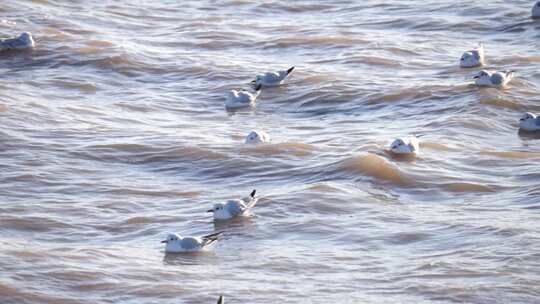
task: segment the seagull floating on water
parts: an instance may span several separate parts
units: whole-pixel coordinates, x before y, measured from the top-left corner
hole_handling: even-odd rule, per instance
[[[413,135],[405,138],[399,138],[393,141],[391,145],[390,144],[390,149],[392,153],[402,155],[415,155],[419,153],[419,142],[417,137]]]
[[[191,236],[187,237],[182,237],[175,233],[169,233],[166,240],[162,241],[162,243],[166,243],[165,252],[168,253],[182,253],[199,252],[204,250],[209,245],[213,243],[218,240],[219,235],[224,232],[218,232],[216,233],[210,234],[199,237],[195,237]]]
[[[523,114],[519,121],[519,126],[521,130],[530,131],[540,131],[540,116],[535,115],[531,113],[527,112],[528,113]]]
[[[272,87],[281,85],[287,76],[293,71],[295,67],[292,67],[287,70],[280,71],[274,72],[269,72],[262,75],[257,75],[256,78],[252,82],[253,85],[256,86],[260,84],[264,87]]]
[[[262,131],[251,131],[247,136],[245,142],[245,144],[254,144],[269,143],[270,141],[270,137],[266,132]]]
[[[262,85],[258,84],[256,87],[254,92],[249,92],[245,90],[231,90],[228,94],[226,98],[225,104],[226,108],[231,109],[253,106],[255,105],[255,102],[261,91]]]
[[[463,68],[468,68],[482,66],[484,65],[484,46],[481,42],[478,47],[472,50],[467,51],[462,54],[460,61],[460,66]]]
[[[491,72],[483,70],[473,77],[477,86],[500,87],[502,87],[509,83],[513,79],[514,75],[514,71]]]
[[[215,204],[213,208],[206,211],[213,213],[214,220],[227,220],[232,219],[238,217],[247,216],[250,214],[250,210],[255,206],[258,200],[255,196],[256,190],[253,190],[250,195],[247,201],[241,199],[229,200],[224,204],[220,203]]]
[[[532,10],[532,18],[540,18],[540,1],[537,1],[533,7]]]
[[[9,50],[20,50],[31,49],[35,47],[35,43],[33,39],[32,34],[28,32],[23,32],[22,34],[17,37],[13,38],[0,39],[0,51]]]

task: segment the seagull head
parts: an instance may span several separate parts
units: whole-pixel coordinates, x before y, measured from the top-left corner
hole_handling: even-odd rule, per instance
[[[270,141],[269,140],[269,136],[265,132],[259,131],[251,131],[247,136],[245,142],[247,144],[258,144],[262,143]]]
[[[472,78],[477,79],[485,78],[490,76],[488,72],[485,70],[483,70],[481,71]]]
[[[214,205],[212,209],[207,210],[207,212],[212,212],[213,214],[214,219],[225,220],[225,219],[229,219],[232,217],[228,210],[226,209],[224,204],[222,203],[218,203]]]
[[[252,83],[253,87],[257,87],[257,85],[261,84],[263,80],[263,76],[261,75],[257,75],[253,81],[251,81],[251,85]]]
[[[527,120],[534,119],[532,120],[536,119],[536,116],[533,114],[529,112],[528,112],[524,114],[523,114],[519,121],[522,122],[529,121]]]
[[[535,18],[539,18],[540,16],[540,1],[537,1],[535,5],[533,6],[532,11],[532,17]]]
[[[23,41],[24,43],[33,45],[34,43],[32,36],[33,35],[29,32],[24,32],[19,36],[19,40]]]
[[[475,83],[478,85],[491,85],[491,75],[488,71],[484,70],[481,71],[472,78],[475,79]]]
[[[161,242],[163,243],[170,244],[176,242],[180,240],[182,238],[177,234],[173,233],[169,233],[166,239]]]
[[[390,146],[390,148],[392,152],[397,154],[404,153],[411,153],[413,152],[409,146],[410,145],[406,144],[404,140],[400,138],[394,140]]]
[[[463,67],[473,67],[479,64],[478,59],[470,52],[464,52],[460,59],[460,65]]]

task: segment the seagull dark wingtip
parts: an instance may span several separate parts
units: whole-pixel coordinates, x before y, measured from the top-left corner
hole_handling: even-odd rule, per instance
[[[224,299],[223,295],[220,295],[219,300],[218,298],[217,304],[224,304]]]
[[[255,189],[250,193],[250,197],[253,198],[254,198],[256,193],[256,189]]]
[[[290,68],[287,70],[287,75],[291,73],[294,69],[295,67],[294,66]]]
[[[201,238],[214,241],[218,239],[218,237],[222,235],[225,232],[223,231],[219,231],[214,233],[212,233],[204,236]]]

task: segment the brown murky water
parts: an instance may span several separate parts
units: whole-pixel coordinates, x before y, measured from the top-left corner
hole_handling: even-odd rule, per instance
[[[140,1],[3,0],[0,9],[0,34],[9,35],[31,30],[38,46],[33,52],[0,53],[0,303],[213,303],[222,292],[230,303],[539,303],[540,278],[540,137],[517,133],[517,121],[524,111],[539,112],[540,23],[529,20],[532,1]],[[255,109],[232,113],[223,109],[226,90],[247,86],[256,73],[297,66],[286,86],[264,90]],[[460,54],[483,40],[490,68],[517,70],[517,77],[506,90],[478,89],[470,85],[475,70],[457,68]],[[218,228],[227,234],[212,252],[198,255],[165,255],[160,242],[169,230],[186,235],[208,233]],[[252,219],[215,226],[205,210],[216,201],[248,194],[255,187],[262,197]],[[393,138],[420,132],[422,153],[415,159],[393,159],[384,151]],[[267,130],[274,143],[263,147],[244,147],[243,138],[252,129]]]

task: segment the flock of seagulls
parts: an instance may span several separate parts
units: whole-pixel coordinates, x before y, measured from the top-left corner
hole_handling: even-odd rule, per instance
[[[259,96],[264,88],[276,87],[282,85],[286,79],[296,67],[290,67],[289,69],[257,75],[251,83],[252,87],[248,90],[232,90],[227,93],[225,104],[226,109],[237,109],[247,107],[254,107]],[[203,251],[217,242],[223,231],[201,236],[187,236],[183,237],[175,233],[169,233],[166,239],[161,242],[165,244],[165,253],[190,253]],[[229,200],[224,203],[217,203],[207,211],[212,213],[214,221],[224,221],[249,216],[257,203],[256,190],[253,190],[247,199],[235,199]],[[503,88],[514,78],[514,71],[494,71],[482,70],[474,76],[474,84],[481,87]],[[420,150],[418,136],[413,135],[395,139],[390,145],[390,152],[396,155],[417,155]],[[19,50],[29,50],[35,48],[35,42],[31,33],[25,32],[16,37],[0,39],[0,51]],[[463,53],[460,59],[460,68],[472,68],[481,67],[486,64],[484,43],[480,43],[476,48]],[[525,113],[519,120],[519,129],[531,132],[540,131],[540,115]],[[245,140],[245,144],[262,144],[270,142],[270,137],[265,131],[250,131]],[[532,18],[540,18],[540,0],[532,7]],[[224,299],[221,295],[217,304],[224,304]]]
[[[289,69],[275,72],[268,72],[261,75],[257,75],[251,83],[255,88],[253,92],[245,90],[231,90],[227,95],[225,102],[226,109],[236,109],[246,107],[255,107],[257,99],[263,88],[281,86],[294,69],[294,66]],[[481,87],[504,88],[514,77],[515,71],[504,71],[482,70],[473,77],[475,86]],[[397,138],[390,145],[389,152],[397,156],[405,155],[412,156],[416,155],[420,152],[418,136],[412,135],[407,137]],[[465,51],[460,58],[460,67],[465,68],[470,68],[483,67],[486,63],[485,48],[483,43],[479,43],[477,47],[471,50]],[[527,131],[540,131],[540,118],[530,113],[526,113],[520,120],[520,130]],[[245,144],[262,144],[270,142],[270,137],[266,132],[260,131],[252,131],[246,137]],[[540,0],[532,7],[532,18],[540,18]]]
[[[287,76],[294,70],[294,66],[286,70],[274,72],[269,72],[262,75],[257,75],[251,83],[255,90],[251,92],[245,89],[239,90],[232,90],[228,92],[225,101],[225,107],[230,110],[248,107],[254,107],[256,102],[257,97],[260,95],[262,88],[275,87],[281,85],[284,81]]]
[[[165,253],[191,253],[205,251],[218,240],[218,237],[224,232],[220,231],[218,232],[201,236],[189,236],[183,237],[175,233],[169,233],[166,239],[161,242],[165,244]],[[255,196],[256,190],[254,189],[250,194],[248,198],[242,199],[233,199],[229,200],[224,203],[217,203],[212,208],[206,211],[213,213],[213,217],[214,221],[224,221],[231,220],[243,217],[247,217],[251,215],[251,211],[258,201],[258,197]]]

